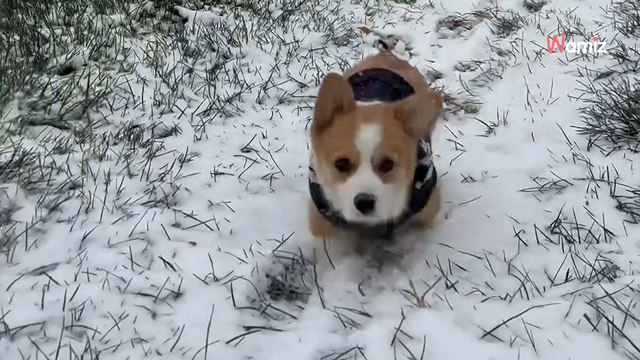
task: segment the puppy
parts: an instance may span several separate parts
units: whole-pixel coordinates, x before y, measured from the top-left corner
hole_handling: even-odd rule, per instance
[[[420,72],[406,61],[397,57],[383,45],[379,53],[366,58],[343,74],[329,73],[323,80],[315,103],[310,131],[311,147],[309,170],[309,187],[311,198],[309,206],[309,230],[315,238],[332,238],[340,232],[387,238],[400,228],[412,224],[421,229],[431,228],[439,215],[441,202],[439,186],[431,152],[431,138],[443,105],[443,97],[429,86]]]

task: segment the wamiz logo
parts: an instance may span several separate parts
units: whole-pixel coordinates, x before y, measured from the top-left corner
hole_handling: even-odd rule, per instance
[[[607,45],[606,41],[601,41],[597,35],[594,35],[590,41],[579,42],[571,41],[566,41],[566,35],[564,31],[560,36],[556,35],[551,36],[547,36],[547,48],[549,53],[553,53],[557,51],[561,53],[565,52],[573,54],[603,54],[607,53],[606,47]]]

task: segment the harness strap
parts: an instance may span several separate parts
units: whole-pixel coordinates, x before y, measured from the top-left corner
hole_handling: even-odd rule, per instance
[[[402,100],[409,97],[415,93],[414,88],[400,75],[390,70],[379,68],[370,68],[357,73],[347,79],[353,90],[355,100],[365,102],[369,101],[392,102]]]

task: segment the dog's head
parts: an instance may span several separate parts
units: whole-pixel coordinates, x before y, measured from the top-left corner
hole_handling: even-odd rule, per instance
[[[434,91],[416,94],[400,102],[361,104],[356,102],[352,89],[346,80],[339,74],[331,73],[324,78],[316,100],[311,128],[311,142],[317,179],[333,209],[341,213],[347,221],[374,224],[389,220],[401,215],[407,205],[410,194],[415,167],[418,142],[424,136],[432,133],[442,106],[442,98]]]

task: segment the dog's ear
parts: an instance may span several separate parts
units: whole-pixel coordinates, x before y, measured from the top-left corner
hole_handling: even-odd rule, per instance
[[[350,86],[345,79],[341,75],[332,72],[326,75],[320,87],[314,108],[313,119],[311,128],[312,132],[318,132],[330,125],[335,116],[341,113],[347,113],[353,110],[356,104],[353,92]]]
[[[431,89],[424,95],[415,96],[400,102],[395,108],[395,117],[402,122],[405,130],[410,135],[419,138],[431,135],[435,128],[437,121],[440,116],[443,105],[443,98],[439,93]]]

